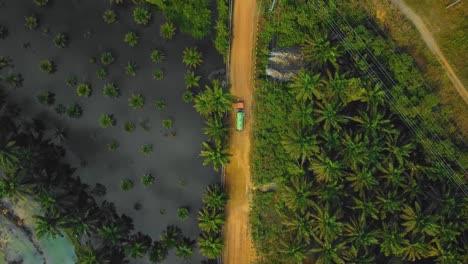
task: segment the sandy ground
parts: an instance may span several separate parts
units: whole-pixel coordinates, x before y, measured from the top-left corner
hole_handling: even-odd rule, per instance
[[[403,0],[391,0],[399,9],[415,26],[419,32],[422,38],[428,47],[436,56],[446,71],[449,77],[457,91],[466,103],[468,104],[468,90],[464,86],[449,63],[440,49],[432,34],[428,28],[418,14],[413,11]]]
[[[226,177],[225,182],[229,198],[227,205],[227,222],[224,229],[224,233],[225,247],[223,259],[226,264],[245,264],[252,263],[255,259],[255,253],[252,242],[249,221],[249,200],[251,187],[250,156],[251,143],[252,113],[253,74],[254,68],[253,60],[254,42],[254,37],[256,30],[257,8],[255,0],[235,0],[234,5],[233,28],[233,38],[231,54],[230,77],[232,86],[231,93],[244,101],[246,117],[245,122],[245,131],[239,132],[234,130],[234,110],[231,116],[231,126],[233,129],[230,136],[230,147],[232,155],[231,161],[226,170]]]

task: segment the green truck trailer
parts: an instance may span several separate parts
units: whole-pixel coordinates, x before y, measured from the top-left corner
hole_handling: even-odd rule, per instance
[[[240,102],[235,103],[236,115],[236,129],[237,131],[241,131],[244,129],[245,115],[244,108],[244,104],[242,101],[238,101]]]

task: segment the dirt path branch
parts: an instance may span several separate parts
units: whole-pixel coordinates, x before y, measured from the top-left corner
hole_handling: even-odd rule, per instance
[[[246,264],[253,263],[255,257],[255,253],[251,237],[251,233],[249,221],[249,201],[251,186],[250,158],[252,126],[252,108],[254,69],[254,59],[255,37],[257,17],[257,6],[255,0],[234,0],[233,29],[233,37],[231,50],[230,71],[231,93],[235,96],[244,101],[246,117],[245,118],[245,129],[241,132],[235,131],[235,119],[234,110],[230,117],[231,130],[229,143],[232,156],[230,163],[226,168],[226,176],[225,183],[227,190],[229,199],[227,205],[227,220],[224,230],[224,236],[225,246],[223,258],[225,264]]]
[[[448,76],[458,92],[464,101],[468,104],[468,92],[445,57],[434,38],[432,34],[421,18],[402,0],[391,0],[398,8],[402,13],[406,17],[413,23],[419,32],[423,40],[431,51],[433,52],[446,71]]]

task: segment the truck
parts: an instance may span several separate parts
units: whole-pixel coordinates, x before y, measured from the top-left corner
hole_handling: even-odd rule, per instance
[[[238,131],[242,131],[244,128],[244,122],[245,116],[244,107],[244,103],[243,101],[239,101],[234,104],[234,108],[236,109],[236,130]]]

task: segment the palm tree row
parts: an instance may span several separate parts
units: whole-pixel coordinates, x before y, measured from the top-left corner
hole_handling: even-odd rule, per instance
[[[257,147],[254,163],[255,173],[261,180],[267,174],[279,184],[277,199],[268,198],[267,194],[259,193],[257,199],[270,199],[275,210],[254,206],[254,215],[259,217],[253,231],[263,244],[257,245],[267,259],[274,259],[279,263],[300,263],[311,256],[319,263],[386,263],[391,260],[412,261],[421,260],[440,263],[462,263],[466,261],[467,243],[468,202],[462,191],[448,181],[446,167],[428,157],[421,144],[405,124],[384,101],[385,91],[357,69],[352,58],[343,53],[344,48],[332,37],[316,36],[306,40],[302,47],[303,56],[310,64],[295,75],[289,83],[279,84],[264,80],[264,94],[268,94],[268,102],[257,102],[267,109],[278,109],[275,117],[268,117],[259,113]],[[261,223],[263,219],[275,227],[268,227]],[[275,173],[270,170],[271,166],[275,167]]]
[[[199,211],[198,218],[199,226],[202,231],[198,240],[198,244],[200,248],[200,252],[209,259],[215,259],[220,256],[221,256],[223,248],[223,242],[221,234],[223,226],[225,222],[225,216],[224,212],[227,199],[226,193],[219,184],[215,184],[208,187],[203,196],[204,207]]]

